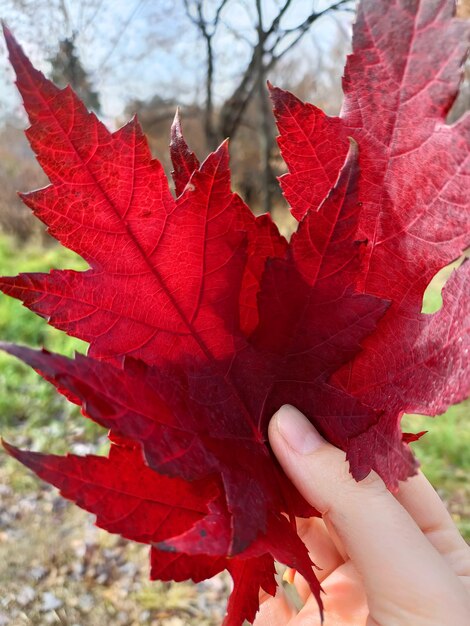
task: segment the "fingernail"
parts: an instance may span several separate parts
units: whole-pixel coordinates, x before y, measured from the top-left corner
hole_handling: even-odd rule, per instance
[[[326,442],[323,438],[304,415],[294,407],[289,405],[283,405],[276,414],[276,419],[278,430],[288,445],[296,452],[300,454],[306,455],[311,453]]]

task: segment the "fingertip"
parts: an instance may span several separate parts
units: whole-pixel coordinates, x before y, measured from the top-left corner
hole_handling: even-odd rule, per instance
[[[275,414],[271,421],[269,429],[269,436],[272,444],[280,439],[293,451],[298,454],[305,455],[310,454],[327,442],[324,439],[307,418],[307,417],[292,405],[283,405]]]

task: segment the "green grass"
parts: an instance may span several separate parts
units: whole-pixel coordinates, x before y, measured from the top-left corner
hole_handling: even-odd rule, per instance
[[[65,352],[70,352],[76,349],[83,349],[84,344],[78,340],[68,337],[63,333],[51,327],[42,319],[34,315],[14,299],[1,295],[0,314],[0,332],[2,340],[23,342],[34,345],[48,345]],[[21,245],[11,238],[0,236],[0,271],[2,275],[14,275],[21,272],[46,272],[54,268],[85,269],[86,265],[82,259],[70,251],[55,245],[45,248],[38,245]]]
[[[65,450],[65,438],[76,440],[93,436],[97,431],[95,425],[79,416],[78,408],[66,402],[55,391],[53,387],[41,379],[33,370],[6,354],[0,352],[0,435],[17,443],[34,442],[35,448],[42,449],[52,445],[55,451]],[[70,356],[76,351],[85,352],[87,344],[51,327],[45,321],[28,310],[17,300],[0,294],[0,340],[41,347]],[[20,246],[14,239],[0,236],[0,275],[13,275],[25,271],[48,271],[53,268],[86,269],[86,264],[77,255],[56,245],[45,248],[34,244]]]
[[[429,431],[419,441],[413,444],[413,449],[416,453],[428,478],[437,485],[444,486],[448,483],[452,483],[461,478],[467,483],[470,467],[470,401],[453,406],[443,415],[433,418],[422,416],[405,416],[402,429],[417,432],[424,430]]]
[[[412,415],[404,417],[402,430],[412,432],[429,431],[417,442],[411,445],[421,464],[421,469],[438,491],[441,496],[447,503],[449,509],[466,540],[470,542],[470,400],[461,404],[453,406],[443,415],[433,418]]]

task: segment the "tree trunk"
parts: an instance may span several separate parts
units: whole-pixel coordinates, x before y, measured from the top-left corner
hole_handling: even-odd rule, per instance
[[[272,135],[272,116],[266,88],[266,72],[264,64],[264,47],[265,33],[263,32],[262,17],[261,0],[257,0],[258,24],[258,45],[256,87],[257,88],[259,104],[258,135],[259,150],[260,154],[261,176],[260,204],[263,212],[270,213],[272,209],[272,190],[274,177],[271,167]]]
[[[204,129],[207,151],[212,151],[216,149],[220,139],[216,130],[214,120],[213,86],[214,74],[214,61],[212,43],[212,35],[205,34],[207,57],[206,88],[206,105],[204,113]]]

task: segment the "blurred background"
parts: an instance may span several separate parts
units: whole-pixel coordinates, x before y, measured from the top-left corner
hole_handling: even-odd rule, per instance
[[[257,213],[270,211],[284,234],[289,235],[294,225],[275,179],[285,170],[276,145],[276,134],[265,84],[267,79],[335,115],[341,110],[341,76],[350,41],[355,2],[345,0],[0,0],[0,12],[35,65],[62,87],[68,83],[112,130],[137,113],[154,152],[169,174],[169,130],[177,105],[181,110],[185,136],[201,160],[226,137],[230,136],[233,186]],[[62,500],[53,489],[44,485],[0,452],[0,625],[63,624],[70,626],[215,625],[220,623],[230,582],[224,575],[198,585],[148,583],[147,550],[97,530],[90,516]],[[84,268],[84,263],[72,253],[60,248],[17,197],[16,191],[27,191],[48,183],[23,137],[26,122],[2,40],[0,44],[0,273],[7,276],[22,271],[48,271],[51,267]],[[106,450],[106,435],[58,397],[38,376],[10,358],[0,355],[0,434],[15,445],[56,452],[95,453]],[[465,403],[434,420],[417,416],[406,416],[406,430],[429,431],[414,447],[424,469],[446,502],[466,538],[470,540],[470,442],[469,403]],[[10,298],[0,296],[0,339],[40,346],[69,355],[86,349],[85,344],[59,333]],[[430,313],[440,308],[440,292],[451,269],[444,269],[427,290],[422,310]],[[470,68],[467,63],[461,93],[448,118],[452,122],[470,107]],[[459,2],[460,16],[470,18],[470,0]]]

